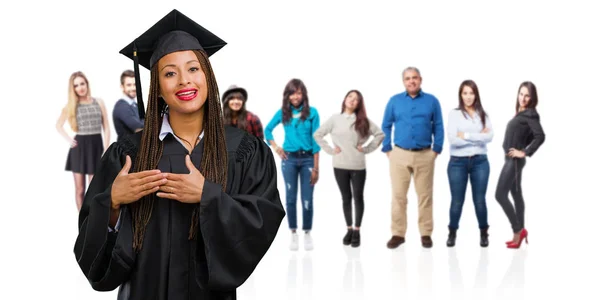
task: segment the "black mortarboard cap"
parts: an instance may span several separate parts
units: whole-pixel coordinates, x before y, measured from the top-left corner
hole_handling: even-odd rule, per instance
[[[209,57],[227,44],[224,41],[186,16],[174,9],[149,29],[120,51],[120,53],[128,57],[134,61],[134,71],[136,75],[136,84],[138,108],[141,119],[145,117],[145,112],[139,75],[139,64],[150,71],[159,59],[168,54],[179,51],[190,50],[204,50]]]

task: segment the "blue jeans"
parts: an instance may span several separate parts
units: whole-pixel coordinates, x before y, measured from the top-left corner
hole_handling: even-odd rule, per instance
[[[452,199],[450,209],[450,222],[448,226],[450,230],[458,230],[459,223],[465,198],[467,183],[470,179],[475,210],[480,229],[488,228],[487,218],[486,195],[487,188],[490,171],[490,166],[486,154],[466,157],[451,156],[447,170],[449,180]]]
[[[298,183],[298,179],[300,179],[300,188],[302,203],[303,230],[307,231],[312,229],[313,211],[313,195],[314,187],[310,182],[313,166],[314,168],[314,158],[312,154],[308,153],[294,153],[286,152],[287,158],[281,162],[283,176],[286,187],[286,215],[288,220],[289,228],[294,230],[297,229],[297,205]]]

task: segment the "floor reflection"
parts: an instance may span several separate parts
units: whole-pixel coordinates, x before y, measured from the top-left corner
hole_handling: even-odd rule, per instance
[[[298,268],[297,267],[297,255],[294,251],[294,253],[292,253],[288,263],[288,269],[286,297],[288,299],[298,299],[296,298],[297,292],[297,284],[296,284]]]
[[[418,263],[418,276],[419,280],[418,282],[417,299],[435,299],[434,287],[433,282],[433,260],[432,249],[427,249],[423,248],[419,254]]]
[[[404,247],[399,247],[391,251],[391,262],[390,266],[391,280],[391,289],[388,295],[397,295],[401,291],[406,291],[408,286],[407,266],[407,262],[406,253]]]
[[[299,260],[297,253],[291,253],[291,255],[288,264],[288,270],[286,296],[287,299],[298,299],[300,294],[305,299],[313,299],[313,288],[314,290],[313,281],[313,265],[310,251],[302,254],[301,262],[302,268],[300,271],[298,268]],[[298,289],[298,274],[301,274],[301,287]]]
[[[364,294],[364,276],[360,256],[360,247],[355,248],[349,247],[344,247],[347,258],[343,279],[343,295],[344,299],[365,299]]]
[[[302,267],[303,265],[302,275],[303,289],[304,299],[313,299],[313,270],[312,257],[310,252],[305,252],[302,261]]]
[[[525,262],[527,254],[527,249],[517,249],[513,255],[512,260],[501,282],[496,291],[496,299],[525,299],[524,295],[526,283],[525,280]]]
[[[481,248],[479,260],[474,281],[474,293],[481,296],[481,300],[485,299],[485,294],[487,293],[488,283],[488,264],[489,266],[488,254],[489,252],[487,248]]]
[[[451,247],[453,248],[448,248],[448,266],[450,285],[451,295],[450,299],[456,300],[460,300],[465,299],[465,291],[463,278],[460,266],[455,247]]]

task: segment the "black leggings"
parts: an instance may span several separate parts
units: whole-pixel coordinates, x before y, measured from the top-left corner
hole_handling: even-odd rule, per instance
[[[352,205],[351,201],[354,196],[355,203],[355,215],[356,219],[355,226],[360,228],[364,211],[364,199],[363,195],[366,177],[366,170],[350,170],[334,168],[334,174],[342,196],[343,204],[343,209],[347,227],[352,226]]]
[[[514,233],[517,233],[524,228],[524,214],[525,206],[521,188],[521,183],[522,171],[526,163],[525,158],[516,158],[506,157],[498,182],[496,192],[496,199],[501,206],[511,224]],[[509,191],[512,196],[514,203],[514,208],[508,197]]]

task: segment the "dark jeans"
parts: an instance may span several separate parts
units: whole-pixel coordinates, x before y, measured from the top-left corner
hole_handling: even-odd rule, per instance
[[[490,166],[488,160],[487,155],[476,155],[471,157],[465,157],[451,156],[447,170],[451,192],[450,220],[449,229],[456,230],[459,228],[459,223],[465,198],[466,190],[468,181],[470,180],[475,211],[478,221],[480,230],[488,227],[487,217],[486,194],[490,171]]]
[[[288,224],[290,229],[297,229],[297,206],[298,180],[300,180],[300,188],[302,203],[303,230],[307,231],[312,229],[313,213],[313,193],[314,187],[311,185],[310,180],[314,163],[314,158],[312,154],[306,153],[294,153],[286,152],[287,159],[282,161],[282,171],[286,187],[286,203]]]
[[[514,233],[517,233],[524,228],[524,214],[525,206],[521,188],[521,181],[522,171],[526,163],[525,158],[512,158],[507,156],[498,181],[496,192],[496,199],[501,206],[511,224]],[[508,197],[509,191],[512,196],[514,203],[514,208]]]
[[[366,170],[350,170],[334,168],[334,174],[342,196],[343,204],[343,210],[346,223],[348,227],[352,226],[352,199],[354,196],[355,208],[355,227],[361,227],[362,218],[364,213],[364,189],[366,177]]]

